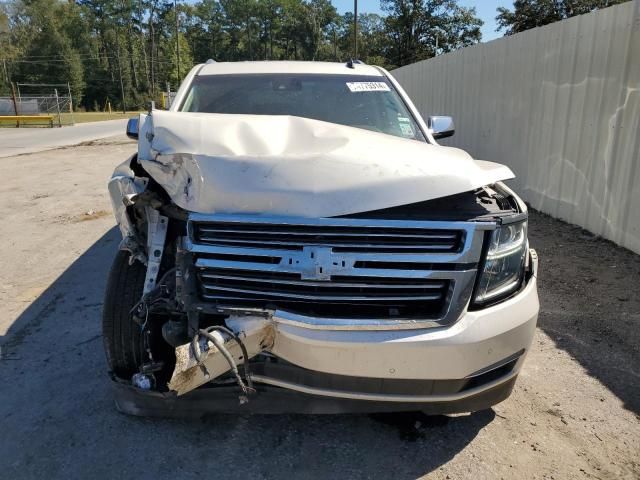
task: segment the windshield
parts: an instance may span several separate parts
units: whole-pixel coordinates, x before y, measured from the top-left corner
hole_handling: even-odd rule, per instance
[[[195,77],[181,110],[188,112],[271,115],[292,115],[360,128],[416,140],[426,141],[422,133],[393,86],[383,76],[339,75],[270,74],[244,74],[240,75],[208,75]]]

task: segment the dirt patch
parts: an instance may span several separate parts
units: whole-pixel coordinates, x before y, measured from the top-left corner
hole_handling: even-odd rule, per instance
[[[99,211],[92,210],[88,211],[75,217],[71,220],[77,223],[78,222],[82,222],[94,220],[111,215],[113,214],[106,210],[97,210]]]
[[[90,221],[95,220],[106,217],[112,216],[112,212],[105,210],[89,210],[85,212],[73,215],[65,214],[57,215],[53,218],[53,222],[61,224],[78,223]]]
[[[120,240],[110,209],[106,183],[114,167],[129,156],[134,146],[116,142],[52,151],[0,162],[0,205],[5,213],[0,266],[0,344],[12,345],[0,359],[0,429],[8,441],[0,442],[1,475],[11,479],[36,478],[44,471],[52,478],[111,478],[115,471],[128,478],[200,478],[215,457],[217,473],[237,478],[310,478],[469,479],[596,479],[640,478],[640,371],[640,295],[640,257],[573,226],[532,211],[530,222],[531,245],[538,250],[540,260],[539,281],[541,308],[538,331],[512,396],[490,411],[447,417],[427,417],[421,413],[327,416],[252,416],[218,415],[196,422],[133,418],[116,413],[100,339],[100,310],[106,277]],[[50,199],[33,203],[31,185],[45,185]]]

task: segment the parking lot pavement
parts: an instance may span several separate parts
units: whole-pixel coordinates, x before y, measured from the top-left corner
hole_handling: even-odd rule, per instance
[[[111,120],[99,122],[84,123],[58,128],[0,128],[0,158],[44,151],[65,146],[76,145],[80,143],[114,136],[125,132],[126,120]]]
[[[0,476],[6,478],[138,478],[201,478],[205,476],[240,478],[474,478],[640,478],[640,372],[640,295],[640,257],[576,228],[532,211],[530,223],[531,244],[539,252],[541,311],[539,328],[512,397],[491,410],[453,417],[428,417],[420,413],[329,416],[211,416],[197,422],[127,417],[114,410],[102,347],[100,315],[105,278],[119,241],[106,191],[106,182],[113,168],[135,150],[135,145],[120,138],[48,152],[0,159],[0,206],[2,210],[0,262],[0,427]]]

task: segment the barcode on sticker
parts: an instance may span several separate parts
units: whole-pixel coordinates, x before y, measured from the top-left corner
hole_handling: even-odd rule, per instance
[[[363,92],[386,91],[390,91],[389,87],[386,83],[382,82],[346,82],[348,89],[352,92]]]

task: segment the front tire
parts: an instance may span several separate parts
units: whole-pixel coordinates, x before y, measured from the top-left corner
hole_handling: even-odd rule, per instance
[[[130,311],[138,302],[142,296],[146,271],[146,267],[138,261],[135,261],[129,266],[129,252],[120,250],[117,254],[112,265],[108,278],[103,307],[103,316],[102,321],[104,346],[108,365],[111,371],[117,376],[124,379],[128,379],[138,371],[144,357],[144,341],[140,326],[133,321]]]

